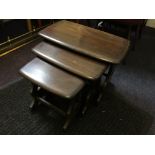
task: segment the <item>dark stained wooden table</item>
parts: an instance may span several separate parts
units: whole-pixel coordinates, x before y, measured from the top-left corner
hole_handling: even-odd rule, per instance
[[[101,77],[103,73],[104,73],[108,66],[108,64],[102,62],[98,62],[94,60],[84,56],[76,54],[69,50],[64,49],[59,47],[45,42],[41,42],[33,48],[33,52],[39,57],[51,63],[68,71],[89,80],[96,80]]]
[[[63,129],[67,129],[67,128],[75,114],[76,114],[79,108],[78,107],[82,104],[77,101],[81,92],[81,90],[84,86],[84,81],[60,69],[55,67],[40,59],[36,58],[24,66],[24,67],[20,69],[20,73],[26,78],[31,81],[32,85],[33,83],[33,88],[31,92],[32,96],[34,99],[30,106],[31,109],[33,109],[39,105],[38,102],[40,101],[45,104],[54,109],[61,114],[66,117],[65,124],[64,122]],[[51,95],[54,94],[65,99],[67,99],[65,103],[67,107],[65,109],[60,106],[57,106],[51,102],[52,101],[48,99],[48,96],[49,92],[50,94],[49,98],[51,98]],[[61,104],[59,101],[57,104]],[[63,102],[65,101],[60,100]]]
[[[39,32],[39,35],[49,40],[58,44],[66,47],[76,52],[87,55],[94,58],[114,64],[116,64],[120,63],[125,56],[128,50],[129,45],[129,41],[126,39],[119,37],[115,35],[111,34],[98,30],[85,26],[75,23],[63,20],[62,20],[46,28]]]
[[[92,99],[97,101],[101,98],[100,87],[101,77],[103,73],[104,73],[108,66],[113,66],[108,64],[119,64],[126,54],[129,46],[129,41],[120,37],[101,31],[91,28],[75,23],[63,20],[52,25],[46,28],[39,32],[41,36],[50,41],[57,44],[51,44],[46,42],[42,42],[32,49],[42,59],[36,58],[23,67],[20,72],[24,77],[28,79],[34,84],[32,92],[35,101],[32,107],[37,104],[37,98],[49,105],[51,104],[43,98],[38,96],[38,92],[39,87],[45,89],[45,90],[57,95],[68,99],[72,99],[69,105],[67,112],[65,114],[61,109],[55,108],[62,114],[66,115],[66,121],[64,125],[64,129],[66,129],[71,120],[75,113],[75,110],[78,110],[79,103],[74,101],[75,97],[79,97],[78,101],[79,100],[85,99],[84,107],[82,113],[86,113],[85,112],[89,104]],[[88,85],[86,80],[84,81],[77,77],[59,68],[65,69],[68,71],[85,78],[90,80],[94,80],[93,82],[91,81]],[[109,80],[112,74],[113,68],[111,68],[108,73],[106,80],[107,81]],[[45,60],[51,63],[55,65],[48,64]],[[64,49],[61,47],[65,47]]]
[[[37,58],[35,58],[30,62],[20,69],[20,73],[26,78],[28,79],[33,83],[41,87],[50,92],[65,98],[71,98],[75,96],[81,89],[84,85],[84,82],[78,78],[72,75],[68,74],[68,73],[53,66]]]

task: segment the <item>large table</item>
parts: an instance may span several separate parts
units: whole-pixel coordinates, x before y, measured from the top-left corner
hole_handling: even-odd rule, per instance
[[[81,54],[84,54],[99,60],[108,62],[113,64],[117,64],[120,63],[125,56],[128,50],[129,45],[129,41],[128,40],[109,33],[108,33],[98,30],[85,26],[75,23],[64,20],[61,21],[56,23],[46,28],[39,32],[39,35],[51,41],[68,48],[74,50],[72,51],[77,52]]]

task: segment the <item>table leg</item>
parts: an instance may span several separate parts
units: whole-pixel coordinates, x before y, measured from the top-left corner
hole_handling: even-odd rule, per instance
[[[99,80],[94,81],[94,83],[88,85],[85,91],[84,95],[85,99],[84,98],[85,103],[83,108],[82,110],[82,114],[83,116],[86,112],[90,104],[93,102],[93,104],[96,104],[99,96],[100,92],[101,78],[97,79]]]
[[[103,84],[104,85],[99,85],[98,88],[98,94],[96,102],[97,106],[98,104],[101,100],[103,96],[103,93],[104,89],[110,81],[114,71],[114,66],[112,63],[110,66],[107,74],[103,74],[107,77],[106,78]]]
[[[81,101],[79,99],[81,95],[81,93],[79,94],[73,99],[71,100],[73,101],[70,101],[68,109],[66,113],[66,120],[64,124],[63,129],[66,130],[73,119],[76,114],[78,114],[80,108],[82,103],[78,102]]]
[[[30,109],[33,110],[38,104],[37,94],[38,86],[34,84],[32,84],[33,86],[31,93],[31,94],[33,98],[33,100],[31,104],[30,105]]]
[[[104,86],[103,84],[104,87],[107,86],[107,85],[110,81],[114,71],[115,66],[112,64],[111,63],[107,74],[103,74],[107,77],[106,78],[104,82]]]

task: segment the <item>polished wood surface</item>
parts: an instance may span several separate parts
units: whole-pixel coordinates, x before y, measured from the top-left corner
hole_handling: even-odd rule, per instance
[[[86,57],[79,55],[68,50],[63,49],[50,44],[45,42],[41,42],[33,48],[33,52],[38,56],[49,62],[54,64],[66,70],[90,80],[95,80],[99,78],[107,68],[109,66],[105,63],[100,63],[96,61]]]
[[[33,83],[38,85],[48,91],[66,98],[71,98],[77,94],[80,91],[84,84],[84,82],[76,77],[69,74],[47,63],[37,58],[35,58],[21,69],[20,72],[24,77],[28,79]]]
[[[100,60],[105,61],[116,64],[121,62],[122,58],[123,59],[127,52],[129,45],[129,41],[125,39],[112,34],[111,34],[98,30],[85,26],[75,23],[63,20],[62,20],[46,28],[39,32],[39,36],[40,35],[45,38],[63,46],[67,47],[75,51],[92,57]]]

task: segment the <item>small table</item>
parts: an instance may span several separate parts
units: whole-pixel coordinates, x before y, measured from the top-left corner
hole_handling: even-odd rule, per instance
[[[56,67],[51,65],[40,59],[36,58],[35,58],[23,67],[20,70],[20,74],[24,76],[27,79],[33,84],[33,88],[31,93],[34,99],[31,105],[30,106],[31,109],[34,109],[34,107],[38,106],[38,101],[40,101],[53,108],[58,112],[67,118],[64,125],[63,128],[66,129],[78,109],[78,106],[81,104],[74,100],[76,99],[80,96],[80,92],[81,92],[84,86],[84,81],[83,81],[77,77],[67,73],[68,72],[63,71]],[[63,109],[58,106],[56,106],[50,102],[46,95],[43,94],[44,90],[47,95],[47,92],[50,93],[50,99],[52,94],[60,97],[65,100],[65,106],[68,108],[64,109]]]

